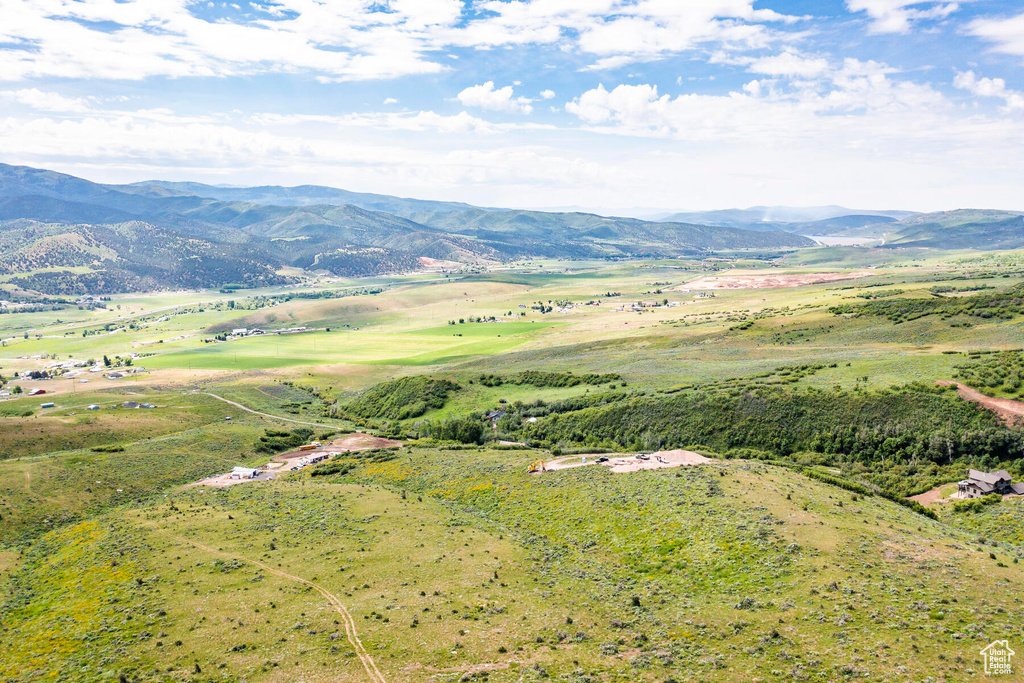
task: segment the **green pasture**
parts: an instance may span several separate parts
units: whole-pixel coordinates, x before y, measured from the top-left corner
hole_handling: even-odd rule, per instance
[[[422,366],[452,362],[477,356],[498,354],[520,346],[556,324],[555,323],[471,323],[392,333],[356,330],[277,335],[246,338],[225,343],[202,344],[192,341],[187,343],[190,348],[165,352],[139,361],[149,368],[191,368],[245,370],[323,364],[380,364]],[[167,348],[186,346],[180,343]]]

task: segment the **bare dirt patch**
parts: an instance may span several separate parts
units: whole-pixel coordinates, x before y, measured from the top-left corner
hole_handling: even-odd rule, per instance
[[[939,380],[935,383],[941,386],[957,385],[957,394],[963,399],[977,403],[983,407],[993,411],[1008,425],[1013,425],[1021,422],[1024,417],[1024,401],[1008,399],[989,397],[974,389],[959,383]]]
[[[364,433],[353,433],[343,435],[329,443],[325,444],[314,450],[302,450],[276,455],[271,460],[286,463],[290,461],[331,452],[341,452],[360,451],[381,448],[399,447],[403,445],[401,442]]]
[[[950,484],[943,484],[923,493],[914,496],[910,496],[909,499],[926,506],[931,504],[943,502],[944,499],[940,490]]]
[[[741,274],[703,277],[676,287],[676,291],[699,290],[765,289],[776,288],[788,288],[868,277],[877,274],[869,271],[851,272],[788,273],[768,274]]]
[[[692,451],[678,450],[657,452],[650,454],[648,459],[639,459],[636,455],[618,454],[597,454],[568,456],[554,460],[544,465],[545,471],[554,471],[598,464],[608,467],[612,472],[621,473],[652,469],[660,469],[703,464],[712,460]],[[597,463],[599,457],[607,457],[608,461]]]
[[[463,264],[457,261],[443,260],[420,256],[418,259],[421,265],[426,268],[455,269],[461,268]]]
[[[232,478],[230,473],[216,475],[185,485],[185,488],[200,486],[205,486],[215,488],[224,488],[235,485],[245,483],[250,483],[256,481],[264,481],[271,480],[275,478],[274,474],[264,472],[254,479]]]

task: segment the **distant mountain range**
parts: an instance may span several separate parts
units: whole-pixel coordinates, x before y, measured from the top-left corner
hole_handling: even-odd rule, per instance
[[[860,227],[868,224],[892,222],[913,216],[916,212],[893,210],[872,210],[850,209],[839,206],[832,205],[816,207],[758,206],[745,209],[733,209],[697,212],[674,213],[659,220],[689,222],[708,225],[725,226],[756,230],[781,230],[806,234],[824,235],[852,227]]]
[[[358,193],[325,186],[307,185],[293,187],[271,186],[245,187],[221,187],[192,182],[147,181],[128,185],[112,186],[122,192],[133,192],[149,196],[184,197],[197,196],[228,202],[242,202],[289,207],[318,205],[351,206],[368,210],[391,213],[398,216],[407,217],[416,212],[447,212],[468,210],[476,207],[465,203],[400,198],[392,196],[366,193]]]
[[[566,258],[670,258],[746,249],[796,249],[815,245],[806,235],[879,235],[888,247],[1024,248],[1021,214],[992,211],[966,211],[930,214],[895,211],[851,210],[836,206],[802,208],[768,207],[676,214],[654,221],[582,213],[480,208],[465,204],[357,193],[321,186],[235,188],[192,183],[153,181],[123,185],[101,184],[48,170],[0,164],[0,298],[115,292],[186,287],[258,286],[288,282],[291,269],[355,276],[411,271],[437,261],[473,264],[533,257]]]
[[[811,246],[813,241],[795,234],[597,216],[591,214],[481,209],[470,205],[355,193],[320,186],[236,188],[154,181],[124,185],[106,185],[47,170],[0,164],[0,273],[11,287],[44,294],[98,293],[146,288],[269,284],[287,281],[280,271],[287,267],[345,275],[368,275],[413,270],[432,260],[465,263],[496,262],[526,257],[604,258],[673,257],[737,249],[785,249]]]

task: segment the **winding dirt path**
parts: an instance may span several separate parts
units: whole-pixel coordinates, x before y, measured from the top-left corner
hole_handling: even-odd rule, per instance
[[[254,410],[241,404],[212,393],[204,392],[194,392],[212,397],[247,412],[261,416],[282,421],[299,424],[323,427],[333,427],[333,425],[322,423],[310,422],[281,417]]]
[[[151,522],[146,523],[156,531],[174,539],[215,555],[248,563],[256,566],[271,574],[312,587],[328,600],[337,613],[341,615],[344,625],[347,638],[362,663],[371,683],[387,683],[384,675],[380,672],[373,659],[365,649],[358,635],[355,621],[339,598],[318,584],[298,576],[292,575],[258,561],[212,548],[193,540],[173,534]]]
[[[974,402],[994,412],[1010,426],[1024,419],[1024,401],[991,397],[987,396],[976,390],[961,383],[942,380],[935,382],[941,386],[957,385],[957,391],[960,397],[966,400]]]

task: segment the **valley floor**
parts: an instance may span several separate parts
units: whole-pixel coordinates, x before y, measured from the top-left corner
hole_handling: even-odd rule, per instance
[[[948,499],[967,467],[1006,470],[1024,479],[1021,431],[986,408],[1009,409],[1021,396],[1024,261],[1019,253],[892,251],[835,247],[782,256],[611,263],[533,262],[443,278],[407,276],[373,280],[377,293],[291,301],[274,288],[225,295],[201,292],[115,297],[107,309],[0,316],[2,390],[22,390],[0,400],[0,681],[261,682],[563,681],[570,683],[721,681],[986,681],[982,648],[996,640],[1024,647],[1024,500],[1009,498],[959,510]],[[232,486],[203,486],[237,467],[268,465],[269,477]],[[299,328],[307,332],[215,339],[227,330]],[[67,377],[67,361],[85,363],[83,375]],[[959,396],[935,381],[962,383]],[[313,453],[323,461],[291,469]]]

